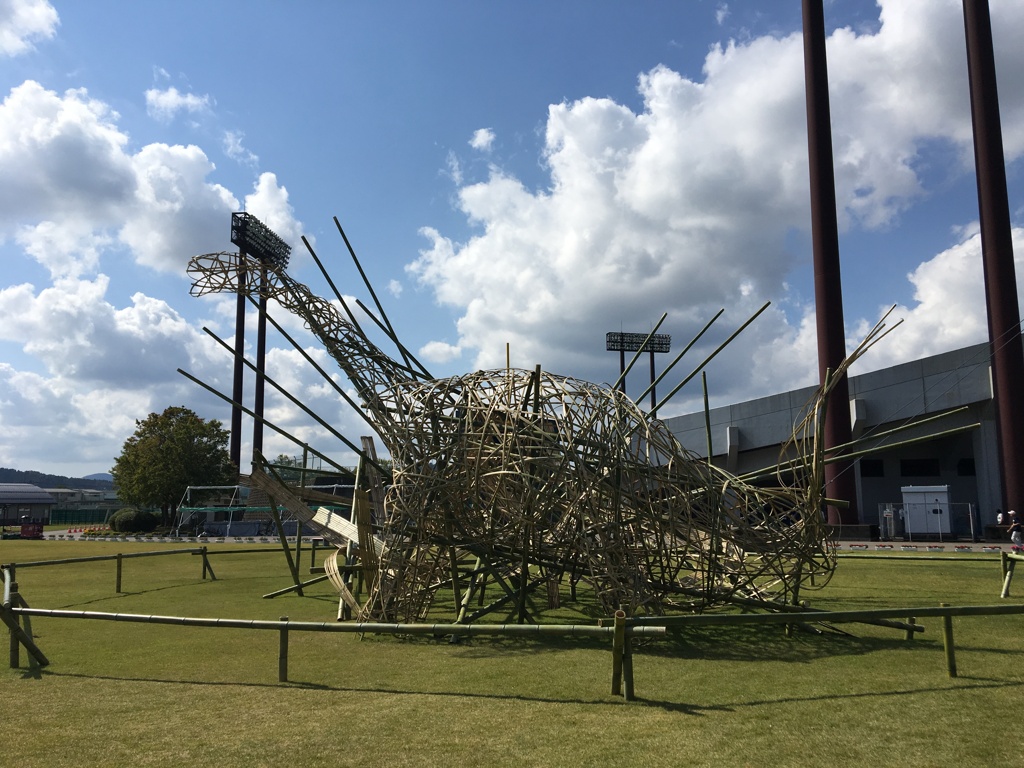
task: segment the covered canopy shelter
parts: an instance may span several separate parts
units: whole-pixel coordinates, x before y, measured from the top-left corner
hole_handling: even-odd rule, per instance
[[[24,483],[12,483],[10,484],[0,484],[0,524],[7,525],[19,524],[24,516],[35,522],[48,522],[51,509],[56,502],[52,495],[36,485]]]

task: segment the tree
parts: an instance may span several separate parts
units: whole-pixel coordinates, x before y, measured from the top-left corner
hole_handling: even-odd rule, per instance
[[[119,499],[127,505],[161,507],[162,521],[165,526],[188,486],[225,485],[236,482],[237,470],[232,463],[227,447],[229,434],[217,420],[206,421],[188,408],[181,406],[166,408],[162,414],[152,413],[142,421],[136,420],[136,432],[127,439],[111,471]]]
[[[298,484],[302,476],[303,462],[302,457],[291,457],[284,454],[279,454],[272,463],[274,468],[281,480],[287,483]]]

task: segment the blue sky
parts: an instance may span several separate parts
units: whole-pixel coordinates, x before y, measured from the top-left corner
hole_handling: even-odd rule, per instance
[[[606,331],[648,331],[662,314],[677,351],[722,307],[727,309],[701,346],[709,351],[768,299],[773,306],[707,369],[713,404],[738,401],[812,383],[816,376],[800,3],[743,1],[635,2],[151,2],[0,0],[0,465],[77,475],[108,470],[137,419],[175,404],[227,422],[225,406],[175,372],[180,367],[228,392],[231,363],[201,329],[231,337],[234,305],[228,298],[191,298],[184,265],[195,254],[229,250],[229,212],[244,209],[262,218],[295,247],[291,272],[323,296],[329,293],[298,238],[309,238],[344,294],[370,302],[331,219],[338,216],[402,339],[439,377],[504,365],[507,344],[513,365],[608,382],[617,376],[618,356],[603,350]],[[872,369],[981,341],[986,336],[960,0],[834,0],[825,4],[847,329],[851,345],[893,303],[904,324],[861,365]],[[1011,206],[1015,226],[1024,200],[1024,49],[1024,1],[991,0]],[[365,431],[293,349],[272,336],[267,370],[353,438]],[[352,458],[290,405],[270,395],[268,417],[346,464]],[[699,408],[700,390],[692,384],[661,415]],[[697,349],[664,382],[673,387],[702,356]],[[295,453],[295,447],[270,436],[265,451]],[[641,392],[645,372],[629,377],[630,391]]]

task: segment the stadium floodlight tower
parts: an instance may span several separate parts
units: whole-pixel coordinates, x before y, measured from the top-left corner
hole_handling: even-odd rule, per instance
[[[246,255],[256,258],[261,266],[259,275],[248,275],[244,266],[239,269],[237,298],[232,420],[230,438],[230,457],[237,467],[241,468],[241,431],[243,386],[244,330],[247,280],[259,279],[261,288],[266,288],[267,266],[284,270],[290,258],[291,247],[255,216],[244,212],[234,212],[231,217],[231,243],[239,248],[240,254],[239,264],[244,265]],[[259,292],[256,356],[256,380],[253,411],[255,415],[253,430],[252,450],[253,460],[262,452],[264,404],[267,300],[265,289]]]
[[[625,393],[625,351],[636,352],[643,350],[650,353],[650,368],[651,384],[650,388],[651,402],[651,418],[656,416],[655,364],[654,353],[669,353],[671,343],[671,335],[654,333],[650,334],[617,332],[607,332],[606,337],[606,351],[618,351],[620,355],[620,375],[619,382],[621,391]]]

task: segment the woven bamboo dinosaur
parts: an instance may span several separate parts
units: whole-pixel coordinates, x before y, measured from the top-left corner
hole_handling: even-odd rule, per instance
[[[194,295],[237,292],[240,282],[253,298],[261,295],[301,318],[352,382],[367,415],[393,459],[393,481],[387,492],[378,578],[359,618],[377,621],[414,621],[423,619],[442,583],[453,585],[464,618],[473,587],[486,579],[502,587],[504,602],[522,601],[529,590],[567,573],[591,585],[605,610],[625,607],[632,613],[661,613],[679,604],[693,609],[733,599],[793,600],[802,585],[826,583],[836,564],[821,513],[825,502],[820,428],[828,388],[819,390],[783,453],[790,458],[778,468],[770,488],[734,476],[683,449],[662,422],[649,418],[623,393],[613,388],[537,370],[502,369],[432,380],[414,364],[397,361],[379,349],[353,320],[285,273],[236,253],[218,253],[194,257],[189,266]],[[843,365],[848,366],[873,342],[878,328]],[[460,564],[468,556],[475,566],[461,577]]]

